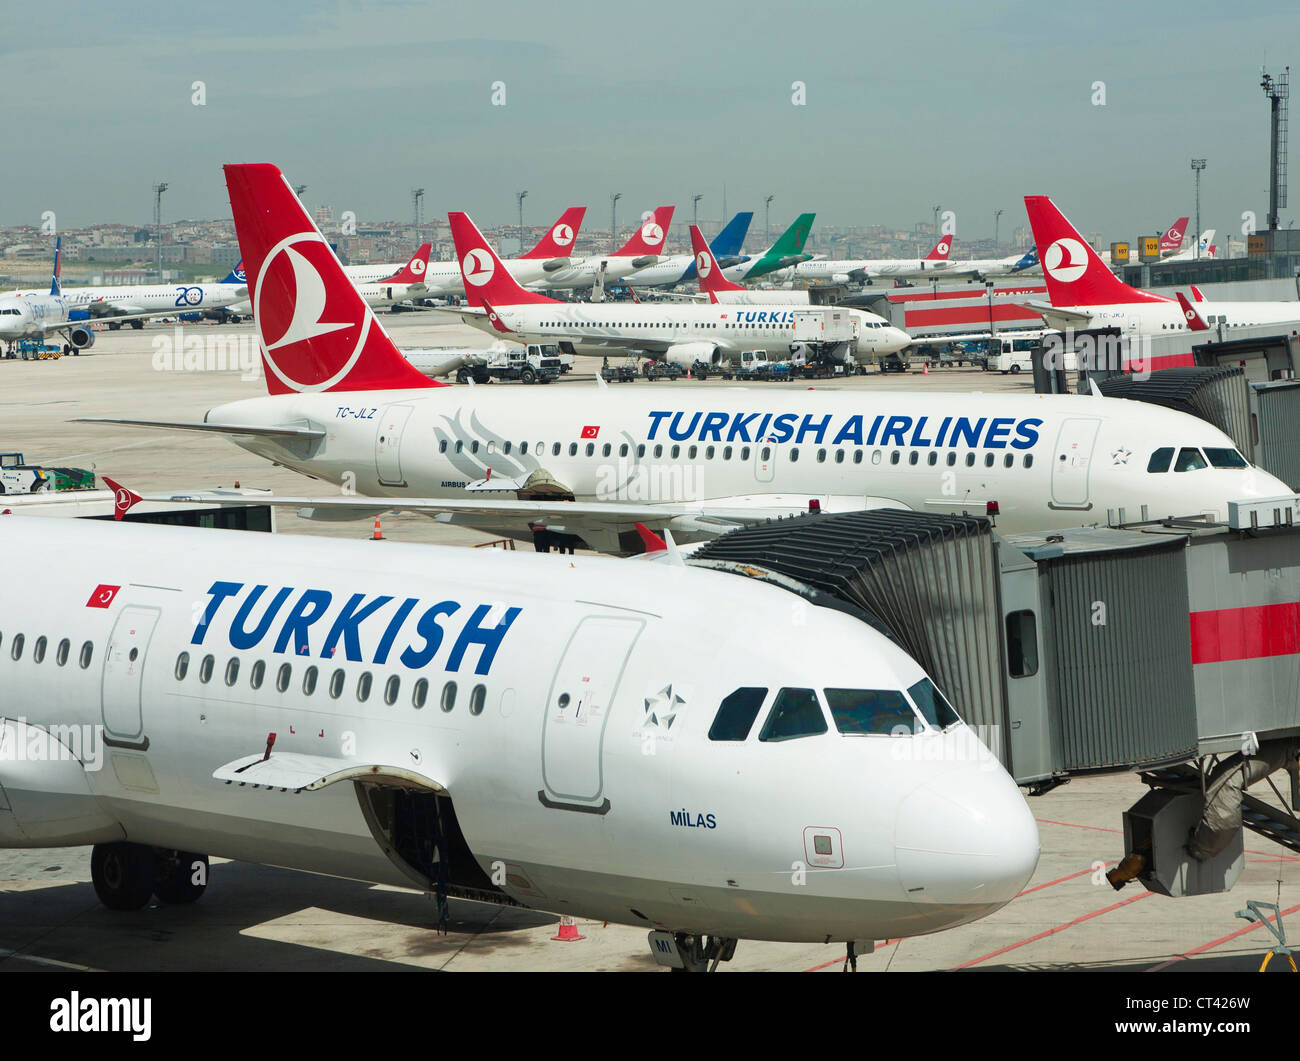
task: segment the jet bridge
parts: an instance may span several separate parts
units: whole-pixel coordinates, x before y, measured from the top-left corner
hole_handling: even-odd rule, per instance
[[[1152,889],[1174,895],[1226,890],[1240,873],[1243,825],[1300,852],[1300,821],[1287,811],[1242,790],[1284,768],[1292,777],[1290,808],[1300,809],[1296,760],[1300,747],[1300,496],[1230,505],[1229,524],[1190,519],[1001,536],[987,518],[885,510],[804,516],[731,532],[698,548],[690,563],[772,581],[822,604],[828,599],[885,631],[923,666],[1022,786],[1037,795],[1075,777],[1100,772],[1139,771],[1153,791],[1125,816],[1133,873]],[[1184,850],[1189,828],[1197,830],[1199,859]]]

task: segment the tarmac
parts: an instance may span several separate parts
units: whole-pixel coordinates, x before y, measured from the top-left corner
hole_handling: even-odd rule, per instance
[[[547,913],[452,900],[445,934],[438,931],[434,902],[420,892],[214,859],[207,893],[194,906],[152,906],[127,914],[101,908],[90,883],[88,848],[0,851],[0,970],[576,970],[655,970],[643,929],[578,920],[579,941],[557,941],[558,917]],[[1250,899],[1278,903],[1288,929],[1300,911],[1300,858],[1260,836],[1246,833],[1246,869],[1230,893],[1179,899],[1154,895],[1135,882],[1116,893],[1103,873],[1123,855],[1122,813],[1147,790],[1135,774],[1082,778],[1029,801],[1038,821],[1043,855],[1026,891],[1000,911],[974,924],[934,935],[887,941],[858,959],[858,971],[979,970],[1254,971],[1273,942],[1267,931],[1234,916]],[[199,371],[159,368],[176,337],[170,324],[100,333],[93,348],[80,356],[40,362],[0,360],[0,451],[22,451],[31,463],[86,467],[143,491],[241,485],[300,495],[314,484],[215,437],[67,422],[85,416],[199,420],[211,405],[265,393],[259,370],[248,374],[239,367]],[[1028,378],[937,367],[928,376],[871,374],[834,381],[742,384],[750,387],[1030,392]],[[742,942],[723,970],[840,971],[843,945]],[[432,314],[400,314],[381,318],[402,348],[488,346],[490,337]],[[385,537],[453,545],[481,544],[488,536],[411,514],[384,518]],[[281,512],[280,532],[369,537],[371,524],[315,524]],[[252,336],[249,325],[185,327],[184,338]],[[580,360],[573,373],[552,387],[594,386],[598,362]],[[734,381],[627,383],[639,387],[742,386]]]

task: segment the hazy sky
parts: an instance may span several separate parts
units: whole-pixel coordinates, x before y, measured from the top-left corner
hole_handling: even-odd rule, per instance
[[[57,5],[9,4],[0,41],[7,133],[0,224],[38,223],[42,210],[55,210],[62,228],[99,221],[146,222],[152,216],[151,184],[166,179],[165,217],[223,217],[229,212],[220,165],[228,161],[274,161],[307,190],[308,206],[326,202],[366,219],[411,217],[410,188],[426,187],[425,218],[462,208],[486,226],[515,218],[514,192],[526,188],[525,220],[540,225],[574,203],[591,207],[591,225],[608,225],[610,192],[622,191],[621,220],[664,201],[689,215],[691,194],[702,192],[701,217],[717,217],[724,182],[729,210],[752,208],[761,229],[763,197],[773,193],[773,228],[807,208],[824,224],[913,224],[938,204],[956,212],[958,238],[991,236],[996,207],[1004,240],[1025,220],[1021,195],[1049,193],[1082,230],[1119,238],[1164,227],[1193,208],[1192,155],[1210,160],[1202,184],[1202,225],[1239,232],[1241,211],[1267,212],[1268,105],[1258,85],[1261,63],[1275,73],[1300,57],[1300,17],[1294,0],[1152,2],[818,3],[484,3],[451,5],[394,1],[282,6],[259,0],[149,6],[65,0]],[[806,83],[806,106],[791,105],[793,81]],[[191,104],[195,80],[206,82],[206,106]],[[495,81],[505,82],[506,106],[491,105]],[[1106,106],[1093,106],[1095,81],[1105,82]]]

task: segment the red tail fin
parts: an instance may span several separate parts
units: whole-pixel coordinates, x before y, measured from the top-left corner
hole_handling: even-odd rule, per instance
[[[1191,284],[1190,288],[1195,302],[1201,302],[1205,301],[1203,293],[1197,285]]]
[[[103,476],[104,483],[115,492],[114,507],[114,521],[121,521],[130,509],[143,500],[142,496],[123,486],[108,476]]]
[[[700,291],[709,295],[711,303],[717,301],[716,294],[721,291],[739,291],[745,289],[743,285],[731,281],[725,277],[698,227],[693,224],[689,227]]]
[[[418,249],[415,254],[402,269],[393,275],[377,283],[408,284],[424,283],[427,271],[428,261],[431,251],[431,243],[424,243]]]
[[[1159,249],[1161,253],[1176,252],[1181,246],[1190,217],[1180,217],[1164,234],[1160,240]]]
[[[943,235],[933,249],[923,260],[928,261],[947,261],[950,253],[954,237],[950,235]]]
[[[1117,278],[1047,196],[1025,196],[1025,202],[1051,304],[1062,307],[1170,301],[1131,287]]]
[[[675,207],[671,206],[660,206],[655,210],[650,218],[642,222],[641,226],[625,244],[622,248],[615,253],[614,257],[638,257],[646,255],[658,255],[662,253]]]
[[[1176,295],[1185,320],[1189,329],[1193,331],[1209,331],[1207,324],[1180,290]]]
[[[571,256],[586,212],[586,207],[573,207],[568,209],[548,231],[533,249],[520,257],[529,260],[546,260]]]
[[[489,302],[496,306],[505,307],[517,305],[551,303],[557,301],[523,288],[508,271],[467,214],[460,212],[449,212],[448,217],[468,303],[471,307],[482,308]]]
[[[278,167],[270,164],[225,165],[224,169],[236,231],[241,250],[270,393],[410,389],[441,386],[418,372],[402,357],[342,269],[335,254],[307,214]]]

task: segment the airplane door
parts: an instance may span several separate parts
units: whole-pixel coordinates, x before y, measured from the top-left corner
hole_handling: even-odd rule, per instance
[[[122,746],[147,747],[142,718],[142,680],[149,645],[160,614],[159,609],[151,607],[127,606],[119,615],[110,636],[105,653],[101,687],[102,716],[107,741]]]
[[[618,616],[593,615],[580,620],[555,671],[545,710],[542,739],[542,772],[545,789],[538,794],[542,803],[549,807],[603,814],[610,808],[603,792],[603,740],[611,706],[614,701],[630,651],[646,623],[641,619]]]
[[[378,478],[381,483],[389,485],[406,485],[402,475],[400,450],[403,432],[413,409],[411,405],[390,405],[382,410],[377,421],[375,458]]]
[[[1093,418],[1069,418],[1064,421],[1059,431],[1053,458],[1052,493],[1054,505],[1058,507],[1089,508],[1089,466],[1101,420]]]
[[[756,480],[761,483],[771,483],[774,479],[777,455],[777,447],[771,442],[758,442],[755,446],[755,463],[754,468]]]

